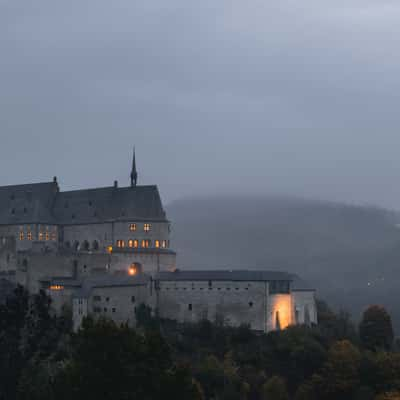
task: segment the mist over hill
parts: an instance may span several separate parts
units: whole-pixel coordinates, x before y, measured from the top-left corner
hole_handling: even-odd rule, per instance
[[[381,209],[286,197],[237,197],[196,198],[179,200],[168,205],[167,209],[169,217],[173,223],[172,238],[174,247],[178,253],[178,264],[180,268],[191,269],[267,269],[286,270],[297,273],[314,285],[319,296],[338,308],[342,307],[351,312],[356,320],[367,305],[377,303],[385,305],[393,317],[396,328],[400,331],[400,306],[397,299],[400,286],[400,230],[397,225],[397,213]]]

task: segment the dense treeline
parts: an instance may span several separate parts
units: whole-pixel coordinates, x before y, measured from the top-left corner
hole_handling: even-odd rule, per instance
[[[117,326],[111,321],[86,319],[81,330],[75,334],[71,332],[70,315],[67,309],[61,317],[52,315],[50,300],[42,293],[30,297],[20,286],[13,297],[0,307],[0,398],[6,400],[100,399],[126,400],[131,399],[242,400],[303,400],[358,399],[369,400],[400,399],[400,355],[394,342],[390,316],[382,307],[372,306],[366,311],[357,330],[345,312],[333,313],[325,303],[319,303],[319,327],[299,326],[267,334],[257,334],[244,326],[233,328],[204,321],[197,324],[178,324],[172,321],[161,321],[151,315],[150,309],[142,305],[137,312],[138,326],[135,330],[125,326]]]

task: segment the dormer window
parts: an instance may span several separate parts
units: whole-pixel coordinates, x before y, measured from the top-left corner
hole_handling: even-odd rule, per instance
[[[132,232],[136,231],[136,227],[137,228],[135,223],[133,223],[129,225],[129,230]]]
[[[149,232],[151,229],[151,224],[145,223],[144,226],[144,230],[145,232]]]

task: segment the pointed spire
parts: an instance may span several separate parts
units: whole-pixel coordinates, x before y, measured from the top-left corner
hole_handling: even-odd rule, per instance
[[[137,180],[138,176],[136,168],[135,151],[135,146],[133,149],[133,154],[132,169],[130,177],[131,181],[131,187],[133,187],[137,185]]]

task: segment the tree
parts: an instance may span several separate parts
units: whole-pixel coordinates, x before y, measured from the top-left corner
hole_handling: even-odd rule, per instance
[[[97,321],[88,318],[83,321],[82,328],[72,339],[72,355],[61,374],[56,379],[54,385],[58,399],[97,400],[159,399],[172,398],[179,400],[196,400],[201,399],[201,394],[188,369],[183,366],[176,365],[172,362],[169,346],[157,332],[137,333],[126,325],[118,326],[113,322],[105,319],[101,319]]]
[[[314,374],[310,381],[304,383],[298,393],[295,399],[314,399],[335,400],[339,399],[344,400],[351,400],[359,387],[360,379],[359,374],[361,359],[361,355],[358,349],[348,341],[346,340],[334,343],[329,350],[328,358],[323,367],[317,374]]]
[[[394,337],[391,318],[383,306],[373,305],[368,308],[364,313],[359,326],[359,332],[361,341],[365,348],[372,350],[389,350],[392,346]]]
[[[262,387],[262,391],[261,400],[289,400],[289,395],[287,390],[285,381],[280,376],[274,376],[268,380]]]
[[[375,397],[375,400],[400,400],[400,392],[388,392],[379,395]]]

